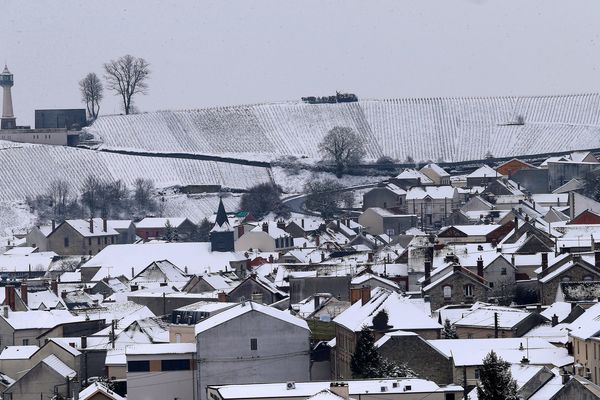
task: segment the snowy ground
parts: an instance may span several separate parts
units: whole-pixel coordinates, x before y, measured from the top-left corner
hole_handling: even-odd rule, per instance
[[[7,245],[9,240],[13,242],[15,234],[24,233],[35,224],[35,217],[29,210],[29,208],[26,204],[17,202],[0,202],[0,251],[3,251]]]
[[[279,167],[274,167],[271,169],[275,183],[282,187],[283,191],[287,194],[294,194],[303,193],[303,188],[306,183],[311,180],[316,180],[328,178],[337,180],[334,174],[326,172],[313,172],[305,170],[301,170],[298,174],[292,174],[289,170]],[[380,176],[354,176],[346,175],[337,181],[343,186],[346,187],[358,186],[368,184],[374,184],[383,180],[384,178]]]

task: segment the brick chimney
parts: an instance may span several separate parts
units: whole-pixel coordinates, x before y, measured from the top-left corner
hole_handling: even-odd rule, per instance
[[[92,217],[90,217],[89,224],[89,229],[90,233],[94,233],[94,222]]]
[[[555,314],[554,314],[551,319],[551,326],[554,327],[558,324],[558,316]]]
[[[5,305],[6,305],[13,311],[15,311],[15,287],[12,285],[6,285],[5,288]]]
[[[319,247],[320,245],[320,236],[318,235],[316,236],[315,237],[315,243],[316,247]]]
[[[362,304],[364,305],[371,300],[371,289],[369,286],[365,286],[361,288],[361,296]]]
[[[281,219],[277,221],[277,228],[284,230],[285,230],[286,226],[286,224],[284,220]]]
[[[274,258],[272,254],[270,254],[268,258],[268,261],[271,265],[274,261]]]
[[[305,226],[304,223],[304,219],[301,219],[301,228],[305,229],[304,228]]]
[[[431,261],[425,261],[424,266],[424,273],[425,273],[424,277],[423,286],[426,286],[430,284],[431,280]]]
[[[350,300],[351,304],[353,304],[362,299],[362,289],[360,288],[350,288]]]
[[[28,303],[28,286],[26,283],[22,283],[20,287],[20,295],[21,299],[27,307]]]
[[[268,222],[263,222],[262,225],[262,231],[266,232],[267,234],[269,231],[269,226]]]
[[[51,282],[51,290],[57,297],[58,295],[58,282],[54,279],[52,279]]]
[[[52,231],[54,231],[56,228],[56,222],[57,221],[53,220],[51,222]]]
[[[329,391],[341,397],[346,400],[349,399],[349,387],[347,383],[345,382],[332,382],[331,381]]]
[[[227,294],[225,292],[221,291],[219,292],[218,293],[218,302],[222,302],[223,303],[227,302]]]
[[[373,252],[368,252],[368,262],[371,263],[373,262],[373,256],[374,256]]]
[[[484,274],[484,265],[482,257],[480,256],[477,260],[477,275],[483,278]]]

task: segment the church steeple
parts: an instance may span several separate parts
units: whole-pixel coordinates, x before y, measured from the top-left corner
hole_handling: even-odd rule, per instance
[[[222,199],[220,199],[215,223],[210,232],[211,249],[212,251],[225,252],[234,251],[234,231],[229,222]]]

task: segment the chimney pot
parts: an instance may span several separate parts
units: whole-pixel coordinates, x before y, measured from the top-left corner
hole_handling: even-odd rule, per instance
[[[7,305],[13,311],[15,311],[15,287],[12,285],[6,285],[5,288],[5,305]]]
[[[89,223],[89,227],[90,233],[94,233],[94,222],[92,217],[90,217]]]
[[[480,256],[477,261],[477,275],[483,278],[484,274],[484,266],[482,257]]]

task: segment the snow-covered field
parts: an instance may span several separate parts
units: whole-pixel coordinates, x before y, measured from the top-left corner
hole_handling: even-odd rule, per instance
[[[176,194],[166,195],[163,205],[162,215],[166,217],[186,217],[196,223],[215,214],[217,210],[219,202],[219,195],[215,194],[191,195]],[[233,212],[238,211],[241,195],[222,195],[224,205],[227,212]]]
[[[301,170],[296,174],[292,174],[289,170],[279,167],[272,167],[272,175],[275,183],[281,187],[286,194],[294,194],[303,193],[303,188],[306,183],[312,180],[319,180],[327,178],[337,180],[343,187],[351,187],[378,183],[386,178],[379,176],[355,176],[345,175],[341,178],[337,179],[334,174],[326,172],[313,172],[305,170]]]
[[[35,145],[21,145],[0,150],[0,165],[3,173],[0,195],[0,201],[22,201],[28,196],[33,196],[45,192],[52,180],[61,179],[67,181],[74,193],[79,192],[82,184],[89,175],[94,175],[102,179],[122,180],[131,187],[138,177],[153,179],[157,188],[192,185],[216,185],[224,188],[245,189],[260,183],[271,181],[270,173],[267,168],[211,161],[124,155],[68,147]]]
[[[401,99],[395,100],[365,100],[355,103],[321,104],[307,104],[300,102],[288,102],[179,111],[165,111],[124,116],[102,116],[88,130],[102,141],[103,148],[159,152],[207,154],[249,159],[273,160],[285,154],[315,160],[319,158],[318,145],[328,130],[335,126],[351,126],[364,140],[368,159],[374,160],[383,155],[390,156],[402,161],[409,156],[418,161],[428,160],[459,161],[482,159],[489,153],[497,157],[504,157],[600,147],[600,94],[583,95],[522,97]],[[514,124],[520,116],[525,124]]]

